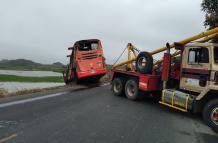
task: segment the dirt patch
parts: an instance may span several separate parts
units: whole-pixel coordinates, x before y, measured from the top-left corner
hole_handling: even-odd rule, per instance
[[[72,90],[84,88],[96,87],[102,84],[109,83],[107,82],[101,82],[98,84],[79,84],[73,83],[66,85],[62,86],[58,86],[46,88],[35,89],[27,90],[22,90],[17,92],[9,93],[8,92],[4,90],[0,90],[0,98],[3,97],[16,96],[20,96],[28,94],[37,93],[41,92],[39,93],[47,92],[53,90],[61,90],[74,89]]]
[[[6,90],[2,89],[0,89],[0,97],[4,97],[8,95],[8,92]]]
[[[8,92],[4,90],[0,90],[0,99],[2,97],[17,96],[28,94],[40,92],[46,92],[50,90],[61,89],[68,88],[71,86],[66,85],[64,86],[60,86],[47,88],[37,89],[26,90],[22,90],[17,92],[12,93],[8,93]]]

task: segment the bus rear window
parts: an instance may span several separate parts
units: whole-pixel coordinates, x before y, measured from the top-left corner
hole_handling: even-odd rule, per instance
[[[214,50],[214,59],[215,63],[218,63],[218,47],[215,47]]]
[[[80,52],[81,51],[86,51],[97,50],[98,46],[98,42],[87,42],[85,43],[80,43],[78,48]]]

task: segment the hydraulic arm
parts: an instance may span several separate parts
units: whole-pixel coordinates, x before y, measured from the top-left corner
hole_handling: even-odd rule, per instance
[[[190,43],[190,42],[198,40],[204,38],[201,42],[205,42],[208,41],[218,35],[218,27],[207,31],[191,37],[185,39],[181,41],[179,41],[179,43],[184,44]],[[124,66],[122,65],[128,64],[136,60],[136,57],[135,57],[131,59],[128,58],[128,60],[115,65],[113,65],[112,69],[116,68],[117,67]],[[166,47],[160,47],[162,48],[157,48],[157,49],[149,53],[152,55],[165,51],[168,48]],[[170,44],[170,48],[174,48],[175,46],[174,44]],[[179,54],[180,53],[175,53],[174,57],[175,56]]]

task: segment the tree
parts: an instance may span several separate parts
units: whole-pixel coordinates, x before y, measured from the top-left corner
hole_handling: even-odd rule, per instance
[[[205,17],[204,26],[208,28],[208,29],[212,29],[213,28],[218,27],[218,0],[203,0],[202,5],[201,3],[202,11],[204,11],[206,13]],[[218,37],[217,37],[212,41],[217,42],[218,42]]]

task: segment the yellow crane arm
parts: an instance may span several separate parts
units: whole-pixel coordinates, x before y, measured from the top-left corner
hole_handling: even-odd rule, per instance
[[[196,42],[203,43],[208,42],[209,41],[215,37],[218,36],[218,33],[215,33],[215,34],[208,36],[199,41]],[[175,57],[181,54],[181,51],[177,51],[179,50],[176,51],[170,55],[173,57]],[[163,60],[162,58],[161,60],[159,60],[155,62],[154,61],[154,65],[160,64]]]
[[[218,36],[218,33],[217,33],[210,35],[199,41],[197,41],[195,42],[203,43],[207,42],[214,38]]]
[[[192,41],[194,41],[205,37],[210,36],[214,34],[218,34],[218,27],[215,28],[207,31],[191,37],[185,39],[179,42],[179,43],[184,44],[186,44]],[[112,66],[112,70],[113,69],[117,67],[127,64],[128,64],[136,60],[136,58],[135,58],[128,60]],[[168,48],[164,47],[160,47],[162,48],[159,48],[149,53],[152,55],[165,51]],[[175,46],[176,45],[172,44],[171,43],[170,48],[174,48]]]

